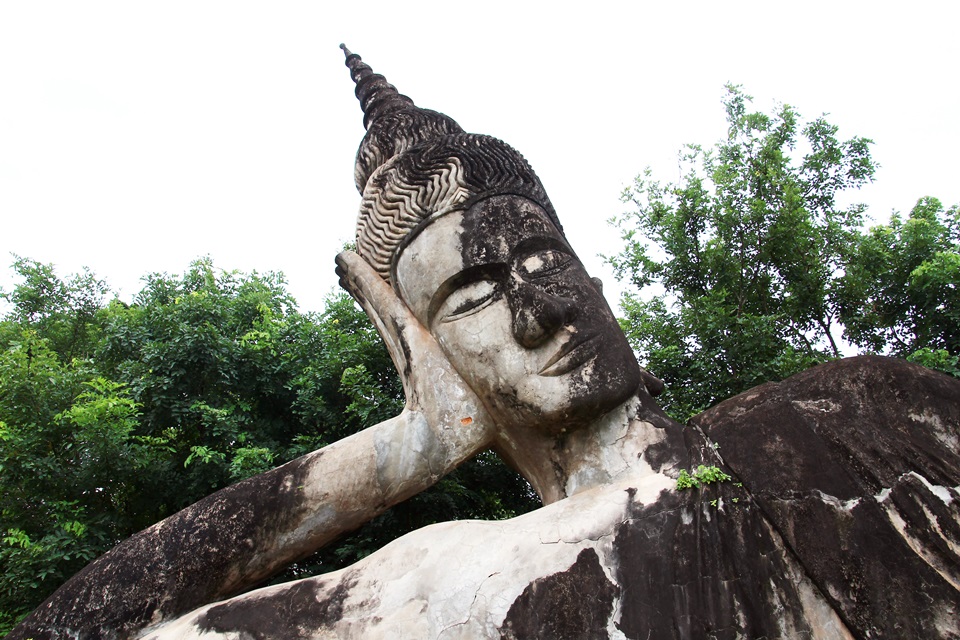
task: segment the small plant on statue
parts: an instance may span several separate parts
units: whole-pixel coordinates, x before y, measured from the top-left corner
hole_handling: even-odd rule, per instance
[[[715,465],[699,465],[692,473],[685,470],[681,470],[677,479],[677,483],[676,487],[678,491],[693,488],[698,488],[705,484],[713,484],[732,480],[732,477],[724,472]]]

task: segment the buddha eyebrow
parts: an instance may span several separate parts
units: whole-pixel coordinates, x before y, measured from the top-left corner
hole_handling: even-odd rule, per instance
[[[542,250],[547,249],[560,251],[568,254],[573,255],[572,249],[564,242],[556,238],[547,236],[536,236],[524,239],[515,246],[511,252],[511,259],[515,260],[518,258],[525,257],[532,253]]]
[[[435,316],[447,298],[456,290],[464,286],[480,280],[488,279],[501,282],[504,278],[508,271],[508,266],[501,264],[482,264],[469,267],[450,277],[442,283],[432,297],[427,312],[427,327],[431,326]]]

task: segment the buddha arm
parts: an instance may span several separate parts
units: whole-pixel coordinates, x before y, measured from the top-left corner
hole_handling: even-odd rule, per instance
[[[249,589],[282,569],[377,516],[391,506],[427,488],[461,462],[488,446],[477,421],[463,422],[472,416],[468,406],[461,405],[461,411],[432,410],[426,413],[407,409],[396,417],[260,475],[227,487],[131,537],[75,575],[15,629],[9,638],[94,637],[109,629],[122,638],[199,606]]]

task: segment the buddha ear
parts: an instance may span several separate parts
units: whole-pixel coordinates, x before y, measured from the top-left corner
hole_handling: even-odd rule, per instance
[[[411,370],[409,339],[409,333],[425,333],[426,331],[405,304],[396,294],[393,289],[366,260],[353,251],[343,251],[336,257],[337,269],[340,284],[360,305],[372,322],[386,345],[389,354],[400,376],[406,391]]]
[[[591,280],[599,293],[603,294],[603,285],[602,280],[598,277],[592,277]]]

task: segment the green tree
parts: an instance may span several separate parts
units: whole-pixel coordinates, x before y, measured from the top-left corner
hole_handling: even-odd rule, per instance
[[[31,610],[42,598],[113,543],[130,533],[128,496],[150,453],[150,445],[131,438],[139,411],[120,384],[97,377],[87,363],[76,360],[63,364],[46,340],[27,330],[0,352],[0,567],[0,626]]]
[[[837,139],[838,128],[822,117],[803,124],[793,107],[782,105],[771,115],[749,110],[751,99],[737,86],[728,86],[724,104],[728,123],[727,137],[710,149],[690,144],[681,155],[682,177],[677,183],[658,183],[647,169],[622,196],[634,208],[616,219],[626,247],[610,259],[618,277],[637,287],[622,300],[624,330],[648,368],[667,383],[662,404],[681,421],[723,399],[769,380],[778,380],[841,353],[837,340],[840,328],[839,276],[859,231],[864,205],[842,206],[839,196],[870,181],[876,168],[869,151],[871,141],[865,138]],[[652,285],[656,293],[638,292]]]
[[[96,363],[105,376],[126,384],[142,411],[136,435],[166,441],[172,452],[143,494],[145,501],[138,509],[144,527],[243,476],[268,469],[324,442],[324,431],[332,428],[324,410],[338,403],[336,383],[329,383],[316,398],[307,398],[313,353],[325,353],[329,346],[322,341],[322,320],[298,312],[279,274],[242,274],[217,270],[209,259],[196,260],[182,276],[151,274],[132,305],[112,303]]]
[[[88,269],[64,279],[57,276],[53,265],[40,263],[30,259],[14,256],[13,269],[22,282],[10,293],[0,291],[0,299],[6,300],[11,305],[7,326],[29,326],[41,337],[49,341],[51,348],[67,362],[75,357],[87,358],[92,355],[102,316],[103,302],[109,291],[105,282],[97,278]]]
[[[0,322],[0,632],[4,632],[47,594],[96,555],[117,535],[118,516],[110,493],[91,490],[91,484],[106,487],[126,476],[132,461],[130,452],[118,441],[130,425],[130,410],[135,411],[121,390],[98,378],[89,358],[96,347],[97,333],[102,326],[101,303],[107,292],[106,285],[86,271],[63,280],[57,276],[52,266],[16,256],[12,267],[22,283],[9,293],[0,291],[0,297],[8,303],[9,310]],[[115,407],[105,407],[102,403],[108,395],[120,403]]]
[[[956,205],[946,210],[937,198],[920,198],[905,221],[895,212],[888,224],[876,226],[857,240],[843,278],[841,316],[846,328],[845,335],[853,343],[866,350],[904,357],[958,376],[957,357],[960,353],[960,210]]]

